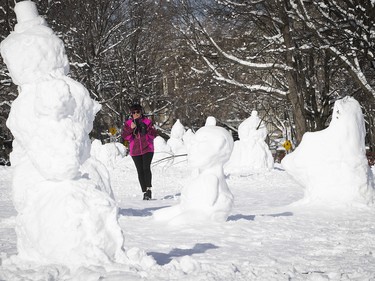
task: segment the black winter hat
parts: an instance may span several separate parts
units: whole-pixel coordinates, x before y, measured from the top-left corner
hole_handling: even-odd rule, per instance
[[[138,110],[143,111],[143,107],[139,104],[138,103],[131,105],[130,108],[131,111]]]

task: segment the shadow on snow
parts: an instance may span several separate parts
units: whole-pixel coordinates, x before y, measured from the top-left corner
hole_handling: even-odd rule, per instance
[[[248,221],[252,221],[254,220],[256,216],[254,215],[248,215],[238,214],[236,215],[232,215],[228,217],[227,221],[237,221],[241,219],[248,220]],[[293,216],[293,213],[291,212],[282,212],[284,213],[270,214],[262,214],[257,216],[267,216],[276,217],[289,216]]]
[[[148,251],[148,255],[151,255],[156,261],[158,265],[163,265],[167,264],[172,261],[173,258],[186,256],[190,256],[194,254],[200,254],[206,252],[207,250],[220,248],[219,247],[213,244],[209,243],[198,243],[191,249],[184,249],[176,248],[172,249],[169,253],[149,252]]]
[[[143,217],[152,216],[153,213],[152,212],[159,209],[163,208],[165,207],[154,207],[154,208],[136,209],[132,208],[124,209],[120,209],[119,211],[119,215],[122,216],[128,216]]]

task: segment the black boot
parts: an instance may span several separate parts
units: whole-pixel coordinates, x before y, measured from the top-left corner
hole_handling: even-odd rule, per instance
[[[147,194],[147,192],[143,192],[143,200],[149,200]]]
[[[147,199],[145,200],[151,200],[152,198],[152,196],[151,187],[148,187],[146,193],[146,194]]]

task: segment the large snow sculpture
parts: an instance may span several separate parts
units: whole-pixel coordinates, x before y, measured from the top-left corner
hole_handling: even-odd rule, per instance
[[[274,161],[270,150],[265,141],[267,134],[267,129],[258,116],[257,111],[252,111],[251,116],[243,121],[238,128],[239,140],[234,143],[234,148],[230,159],[225,166],[225,173],[233,175],[248,175],[254,173],[259,173],[268,171],[273,168]]]
[[[301,142],[295,151],[285,157],[282,161],[282,165],[289,174],[305,188],[305,193],[304,197],[300,203],[320,204],[330,206],[358,203],[367,204],[372,204],[374,192],[373,186],[372,173],[368,165],[365,153],[365,127],[364,120],[359,103],[353,97],[347,97],[337,101],[336,100],[333,111],[332,120],[328,128],[319,132],[305,133]]]
[[[214,221],[221,222],[226,220],[231,210],[233,202],[233,196],[228,187],[224,176],[223,167],[224,163],[228,161],[233,147],[233,140],[231,135],[224,128],[215,126],[206,126],[199,129],[192,138],[188,153],[188,163],[197,173],[188,184],[186,184],[182,190],[180,204],[170,207],[155,211],[153,215],[156,220],[160,221],[164,221],[175,225],[187,223],[192,223],[208,221]]]
[[[44,19],[39,16],[35,3],[28,1],[16,3],[15,10],[18,22],[14,30],[1,44],[1,54],[7,66],[14,83],[19,86],[19,95],[13,103],[7,124],[15,138],[11,161],[14,168],[13,188],[14,204],[18,213],[16,223],[18,259],[45,264],[50,263],[63,264],[73,267],[84,265],[103,264],[113,261],[120,261],[124,259],[122,231],[117,222],[117,207],[111,196],[109,181],[98,162],[90,158],[90,140],[87,134],[91,131],[95,115],[100,109],[99,104],[92,100],[84,86],[66,76],[69,66],[63,43],[47,25]]]

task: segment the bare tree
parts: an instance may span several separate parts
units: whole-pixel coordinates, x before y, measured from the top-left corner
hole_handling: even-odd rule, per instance
[[[360,70],[360,64],[355,63],[355,57],[351,54],[346,55],[344,50],[350,50],[350,43],[342,45],[342,49],[339,53],[336,40],[327,36],[334,30],[331,25],[334,20],[326,18],[320,1],[291,1],[287,0],[261,1],[208,1],[211,5],[206,6],[206,13],[202,16],[196,8],[197,3],[193,1],[184,0],[180,2],[185,12],[184,23],[179,26],[181,31],[186,37],[192,49],[205,65],[200,73],[210,73],[217,81],[243,89],[249,94],[257,96],[270,97],[275,101],[274,106],[282,105],[285,99],[292,107],[297,143],[301,140],[303,133],[308,130],[319,130],[324,128],[330,115],[331,103],[338,97],[349,94],[356,87],[352,83],[349,88],[344,86],[346,78],[351,74],[363,91],[373,92],[373,87],[364,80]],[[354,18],[359,15],[354,11],[348,18]],[[366,55],[372,57],[368,48],[364,48]],[[345,32],[355,42],[353,33]],[[307,10],[306,5],[315,5]],[[335,6],[331,0],[331,8]],[[323,34],[320,30],[327,30]],[[235,41],[234,45],[230,39]]]
[[[71,76],[85,85],[93,97],[103,105],[95,121],[93,136],[99,138],[112,126],[120,127],[128,112],[128,105],[133,102],[142,102],[160,127],[168,128],[178,119],[192,129],[203,125],[207,116],[213,115],[222,123],[230,127],[248,117],[252,109],[257,109],[265,116],[264,120],[281,129],[291,125],[298,144],[305,131],[321,130],[328,124],[334,100],[347,95],[353,95],[363,104],[371,142],[375,141],[374,116],[374,18],[374,5],[371,1],[349,0],[304,1],[300,0],[213,0],[141,1],[119,0],[36,0],[38,10],[65,44],[71,66]],[[5,126],[11,103],[16,96],[16,88],[11,82],[3,62],[0,71],[0,118],[1,138],[11,138]],[[11,31],[15,23],[12,0],[0,0],[0,35],[3,40]]]

